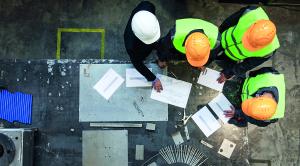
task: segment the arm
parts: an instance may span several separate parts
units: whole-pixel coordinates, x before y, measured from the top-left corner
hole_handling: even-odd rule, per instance
[[[229,118],[230,118],[228,122],[229,124],[233,124],[239,127],[245,127],[247,126],[247,122],[245,118],[246,118],[241,109],[235,109],[234,106],[231,106],[231,110],[224,110],[224,115]]]
[[[238,11],[231,15],[223,21],[223,22],[219,27],[219,29],[220,33],[224,32],[224,31],[233,26],[237,25],[238,22],[240,18],[248,8],[248,10],[253,10],[257,8],[258,7],[252,6],[247,6],[242,8]]]
[[[267,57],[261,58],[253,57],[255,58],[248,58],[243,61],[243,62],[235,64],[232,68],[227,68],[222,71],[222,72],[225,76],[228,79],[235,75],[241,75],[254,68],[260,65],[269,59],[271,56]]]
[[[141,74],[149,81],[153,81],[157,78],[156,77],[145,65],[142,60],[134,58],[135,55],[132,52],[131,54],[129,50],[128,52],[130,56],[131,61],[133,65],[137,70]]]
[[[170,29],[169,33],[165,36],[159,40],[157,47],[157,55],[160,61],[166,61],[170,60],[173,55],[173,50],[175,49],[173,45],[172,38],[174,36],[175,32],[175,26],[171,29]]]

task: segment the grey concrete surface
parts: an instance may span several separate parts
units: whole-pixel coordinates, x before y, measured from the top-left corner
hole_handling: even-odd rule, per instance
[[[106,64],[111,63],[115,64],[124,63],[129,63],[127,61],[95,60],[22,60],[0,60],[0,84],[7,86],[8,90],[14,92],[18,91],[33,94],[32,125],[26,125],[18,123],[8,123],[0,119],[0,125],[8,128],[21,127],[33,127],[38,128],[38,132],[36,133],[34,150],[35,150],[34,162],[36,166],[54,165],[65,166],[77,166],[82,165],[82,152],[87,149],[82,149],[82,130],[104,130],[108,128],[90,127],[88,122],[79,122],[79,88],[80,84],[79,79],[79,68],[80,64]],[[249,152],[247,133],[247,129],[227,124],[207,138],[204,135],[193,121],[190,120],[186,123],[189,131],[190,140],[183,143],[186,145],[192,145],[197,148],[209,158],[204,165],[219,165],[223,166],[240,165],[249,165],[247,161]],[[156,130],[151,132],[141,128],[125,128],[129,130],[128,138],[128,165],[133,166],[142,165],[145,161],[140,161],[134,160],[136,145],[145,145],[145,160],[151,159],[153,155],[157,154],[160,149],[169,145],[174,145],[171,135],[176,132],[180,132],[185,140],[184,128],[180,126],[183,115],[183,109],[170,105],[168,107],[168,121],[156,121]],[[199,75],[200,71],[196,69],[191,69],[187,62],[178,62],[169,64],[168,71],[174,73],[178,79],[192,83],[193,87],[186,109],[187,116],[194,113],[200,108],[216,96],[218,92],[198,85],[196,79]],[[236,143],[238,148],[235,149],[230,159],[220,156],[217,152],[224,138],[226,138]],[[160,165],[165,165],[165,162],[160,155],[149,161],[155,161]],[[204,140],[215,146],[211,149],[199,143],[200,140]],[[187,69],[191,71],[191,75],[186,74]],[[140,121],[135,123],[142,123],[145,127],[145,122]],[[123,98],[120,103],[126,102]],[[144,100],[150,99],[149,95]]]
[[[140,1],[136,0],[127,0],[129,1],[115,0],[108,1],[100,0],[79,0],[73,1],[67,0],[63,1],[59,0],[1,0],[0,5],[0,59],[54,59],[56,51],[56,36],[57,28],[61,27],[68,28],[103,28],[106,30],[105,45],[105,58],[112,59],[127,60],[129,59],[124,48],[123,33],[128,18],[132,9]],[[277,26],[277,31],[281,46],[276,55],[272,60],[272,65],[281,72],[285,74],[287,91],[286,98],[286,116],[277,123],[265,128],[249,127],[249,141],[252,159],[271,160],[273,165],[300,165],[300,122],[299,106],[300,86],[299,82],[300,72],[299,67],[300,63],[299,54],[300,43],[299,41],[300,35],[299,8],[289,7],[264,7]],[[157,12],[157,16],[161,24],[162,34],[165,35],[173,24],[176,18],[195,17],[208,20],[218,25],[228,16],[244,5],[238,4],[221,4],[214,0],[188,0],[184,1],[176,0],[151,1],[156,5]],[[75,34],[63,34],[62,39],[62,50],[61,54],[62,58],[97,58],[99,50],[98,43],[100,42],[98,37],[93,34]]]
[[[105,121],[115,122],[122,121],[168,121],[168,104],[149,99],[152,90],[151,87],[147,88],[130,88],[126,87],[126,68],[133,68],[132,64],[82,64],[80,66],[79,111],[79,121],[82,122]],[[110,68],[114,70],[117,73],[124,79],[124,83],[117,89],[111,97],[107,100],[100,95],[93,87],[102,77]],[[154,73],[167,74],[166,70],[162,70],[155,64],[150,64],[149,66]],[[140,113],[133,103],[137,103],[136,104],[141,111]],[[156,116],[159,114],[161,116]],[[119,102],[124,101],[126,102]]]

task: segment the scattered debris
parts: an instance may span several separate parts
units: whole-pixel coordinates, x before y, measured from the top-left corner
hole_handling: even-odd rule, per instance
[[[156,124],[152,123],[146,123],[146,130],[154,131],[155,129]]]
[[[177,77],[174,73],[170,71],[169,74],[173,75],[171,76],[177,79]]]
[[[90,77],[90,74],[86,68],[84,68],[84,76],[86,77]]]
[[[63,70],[61,73],[62,76],[65,76],[66,74]]]
[[[144,160],[144,145],[136,145],[136,149],[135,160]]]
[[[48,68],[48,73],[52,73],[50,74],[53,75],[52,70],[53,70],[52,66],[55,64],[55,60],[47,60]]]
[[[186,111],[184,108],[183,120],[182,118],[183,124],[184,125],[186,125],[188,120],[192,117],[192,114],[188,116],[186,116]]]
[[[185,135],[187,140],[190,140],[189,133],[187,126],[185,126],[184,129]]]
[[[214,148],[212,147],[214,146],[208,143],[203,140],[199,141],[204,145],[210,148]]]
[[[144,114],[142,110],[139,105],[138,105],[136,101],[134,101],[133,104],[134,106],[140,115],[141,114],[144,118]]]
[[[173,134],[172,133],[172,137],[173,139],[175,144],[178,145],[179,145],[185,141],[183,139],[180,132],[178,131],[176,132]]]

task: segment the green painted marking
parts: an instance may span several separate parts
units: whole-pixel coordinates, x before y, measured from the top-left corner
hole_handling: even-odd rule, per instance
[[[61,47],[61,35],[63,32],[76,33],[101,33],[101,37],[100,56],[101,59],[104,59],[105,40],[105,29],[99,28],[58,28],[57,31],[57,44],[56,55],[56,59],[58,60],[60,59]]]

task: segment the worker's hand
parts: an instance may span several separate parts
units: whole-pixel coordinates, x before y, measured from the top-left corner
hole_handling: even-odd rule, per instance
[[[226,76],[222,73],[220,73],[220,76],[217,80],[219,84],[220,82],[220,84],[226,81],[227,80]]]
[[[206,74],[207,70],[205,66],[202,66],[200,67],[197,68],[202,72],[200,73]]]
[[[234,117],[235,113],[235,108],[232,106],[230,106],[231,110],[225,110],[223,111],[225,116],[225,117],[232,118]]]
[[[163,90],[163,88],[161,82],[157,77],[153,82],[152,85],[154,89],[158,92],[161,92],[159,91]]]

